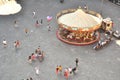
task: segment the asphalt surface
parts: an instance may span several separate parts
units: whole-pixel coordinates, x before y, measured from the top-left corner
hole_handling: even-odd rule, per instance
[[[62,4],[57,0],[20,0],[18,1],[22,6],[22,11],[17,14],[13,15],[5,16],[0,16],[0,80],[17,80],[26,79],[30,77],[30,76],[35,80],[65,80],[65,79],[62,72],[61,76],[60,74],[56,75],[55,73],[55,69],[57,65],[62,65],[64,69],[70,67],[75,67],[75,58],[78,57],[79,59],[79,66],[76,75],[70,75],[69,80],[120,80],[120,50],[120,46],[118,46],[115,42],[116,39],[113,40],[112,43],[102,49],[98,51],[93,50],[93,46],[97,44],[94,44],[86,46],[75,46],[64,43],[57,39],[56,35],[56,31],[58,27],[56,19],[56,14],[62,10],[72,8],[76,8],[79,6],[84,6],[86,3],[90,10],[93,10],[97,12],[102,13],[103,18],[110,17],[114,22],[114,28],[112,29],[120,31],[120,14],[120,6],[114,4],[106,0],[103,1],[103,5],[101,10],[101,1],[103,0],[67,0]],[[39,46],[45,53],[45,58],[43,62],[39,62],[37,59],[33,64],[29,64],[27,60],[29,55],[31,55],[31,53],[35,51],[35,49]],[[52,16],[53,18],[51,22],[50,21],[51,31],[48,31],[47,24],[48,24],[46,18],[48,16]],[[14,41],[17,41],[15,40],[20,40],[21,44],[20,48],[16,50],[13,45]],[[43,24],[39,26],[41,27],[36,28],[35,25],[36,20],[41,21],[39,20],[43,19]],[[2,42],[4,38],[5,39],[7,40],[8,46],[7,48],[3,48]],[[35,66],[39,67],[40,72],[39,76],[35,74]],[[26,28],[29,30],[27,35],[25,34],[24,29]],[[35,11],[36,13],[35,17],[33,19],[32,12]],[[16,20],[17,22],[17,27],[14,26],[14,21]],[[105,37],[101,37],[102,40]]]

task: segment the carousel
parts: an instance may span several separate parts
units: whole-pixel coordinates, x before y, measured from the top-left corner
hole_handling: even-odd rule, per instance
[[[64,10],[58,13],[57,16],[56,16],[59,27],[56,33],[58,38],[59,39],[64,42],[69,44],[78,45],[86,45],[94,43],[100,39],[100,35],[98,31],[97,31],[101,26],[102,22],[102,18],[101,15],[93,11],[85,10],[80,8],[78,9],[72,9]]]
[[[0,15],[6,15],[15,14],[21,11],[22,8],[21,5],[16,2],[16,0],[0,0]]]

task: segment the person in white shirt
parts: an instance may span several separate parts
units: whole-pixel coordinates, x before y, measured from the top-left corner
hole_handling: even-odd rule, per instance
[[[38,76],[39,74],[39,67],[35,67],[35,72]]]
[[[36,13],[36,12],[33,11],[32,13],[34,18]]]
[[[5,49],[7,46],[7,41],[4,39],[2,43],[3,43]]]

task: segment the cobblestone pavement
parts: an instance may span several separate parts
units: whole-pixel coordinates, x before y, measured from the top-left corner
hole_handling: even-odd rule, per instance
[[[106,0],[103,1],[103,6],[101,12],[101,1],[103,0],[67,0],[62,4],[57,0],[21,0],[17,1],[22,5],[22,11],[19,13],[14,15],[4,16],[0,16],[0,80],[19,80],[28,78],[31,76],[35,80],[65,80],[63,74],[57,76],[55,73],[55,69],[57,65],[61,64],[63,67],[63,69],[69,67],[74,67],[75,65],[75,58],[78,57],[80,61],[79,68],[76,75],[71,75],[68,80],[120,80],[120,50],[120,46],[118,46],[115,42],[115,38],[114,41],[108,46],[107,46],[101,50],[97,51],[93,50],[92,48],[95,44],[87,46],[75,46],[66,44],[60,41],[56,38],[56,31],[58,27],[57,23],[56,22],[56,14],[60,11],[66,9],[73,8],[77,8],[77,7],[82,5],[87,4],[90,10],[94,10],[94,11],[102,13],[102,14],[104,18],[109,17],[111,17],[114,22],[114,29],[117,29],[119,32],[120,26],[120,6],[118,6]],[[31,53],[35,51],[35,50],[39,45],[41,48],[45,53],[45,58],[43,62],[36,61],[32,64],[28,64],[27,59],[30,54],[31,56]],[[51,29],[52,30],[48,32],[46,17],[46,16],[53,16],[53,20],[50,23]],[[16,39],[21,41],[21,46],[19,49],[15,50],[13,43]],[[40,20],[43,19],[43,25],[42,25],[38,28],[35,27],[35,24],[36,20]],[[6,39],[8,43],[8,47],[3,49],[2,40]],[[38,75],[35,74],[35,69],[36,65],[40,70],[40,74]],[[24,32],[25,27],[29,29],[29,33],[27,36]],[[17,22],[18,27],[14,27],[14,23],[15,19]],[[35,17],[33,19],[32,12],[35,11],[36,13]]]

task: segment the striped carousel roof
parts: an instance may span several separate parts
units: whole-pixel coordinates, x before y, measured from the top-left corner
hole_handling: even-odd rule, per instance
[[[65,14],[63,15],[58,18],[58,22],[72,28],[73,27],[75,27],[83,29],[89,29],[94,27],[99,24],[101,24],[102,20],[102,19],[99,18],[90,14],[85,13],[82,9],[79,9],[75,11],[76,12]],[[98,26],[97,27],[98,29]]]

